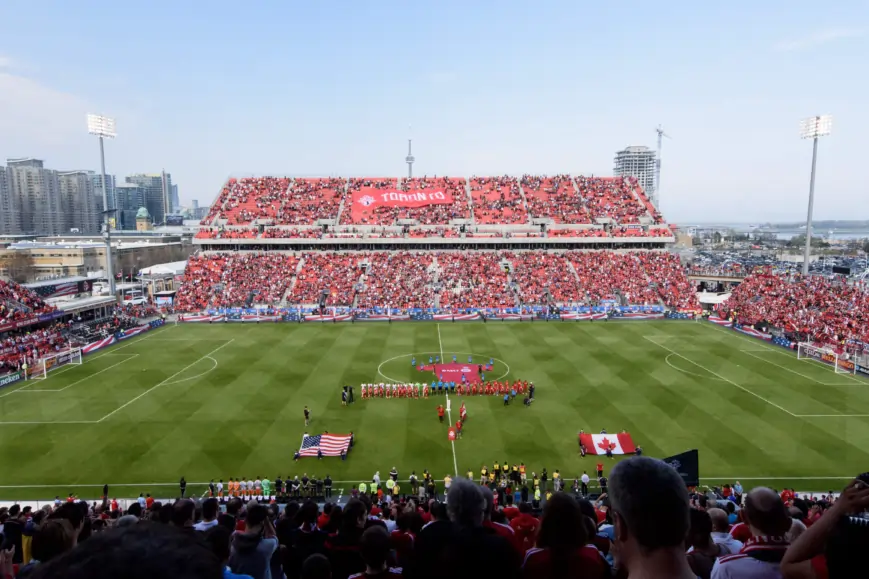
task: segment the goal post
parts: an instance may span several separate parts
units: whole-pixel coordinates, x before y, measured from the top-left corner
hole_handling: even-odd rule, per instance
[[[28,379],[35,380],[39,380],[47,378],[49,373],[61,367],[69,365],[82,365],[82,350],[79,348],[75,348],[59,354],[48,356],[40,360],[31,368],[27,371]]]
[[[798,344],[797,352],[799,360],[807,360],[819,362],[833,367],[835,373],[844,374],[854,374],[856,370],[856,365],[852,362],[842,357],[835,351],[829,348],[816,346],[810,343],[802,342]]]

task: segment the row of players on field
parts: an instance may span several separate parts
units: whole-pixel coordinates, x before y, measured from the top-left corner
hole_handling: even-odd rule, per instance
[[[292,479],[283,480],[279,475],[273,483],[268,479],[245,480],[241,479],[235,480],[230,478],[227,483],[226,497],[269,497],[273,495],[291,494],[295,496],[309,496],[312,491],[322,495],[325,489],[326,496],[331,496],[333,481],[328,474],[322,479],[317,479],[315,475],[309,478],[306,472],[301,478],[297,476]],[[215,483],[213,479],[209,484],[209,490],[210,496],[219,497],[224,497],[224,484],[222,479]]]
[[[432,394],[483,395],[491,395],[498,396],[503,395],[524,396],[527,391],[529,399],[534,399],[535,386],[533,382],[517,380],[511,384],[507,381],[491,381],[471,384],[439,381],[428,384],[423,383],[391,384],[382,383],[361,385],[361,395],[362,399],[371,398],[425,398]]]

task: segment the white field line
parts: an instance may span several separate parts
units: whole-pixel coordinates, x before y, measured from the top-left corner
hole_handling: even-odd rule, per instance
[[[755,476],[751,477],[731,476],[700,477],[701,480],[744,481],[781,480],[781,481],[796,480],[812,481],[819,480],[854,480],[854,475],[847,476],[790,476],[784,477],[768,476]],[[72,488],[103,487],[104,483],[85,484],[81,483],[67,484],[58,483],[57,484],[21,485],[0,485],[0,489],[27,489]],[[122,483],[108,483],[110,487],[120,487],[124,488],[139,487],[178,487],[178,481],[170,482]],[[356,484],[364,482],[368,483],[371,479],[366,480],[334,480],[334,484]],[[210,482],[188,482],[188,486],[207,486]],[[343,493],[343,488],[338,490]],[[593,482],[588,486],[594,486]]]
[[[763,341],[732,330],[725,329],[715,324],[707,323],[706,326],[710,326],[715,329],[722,332],[749,340],[752,344],[763,347],[762,348],[785,356],[792,360],[797,359],[793,355],[788,353],[782,348],[776,348],[766,345]],[[854,377],[848,374],[841,374],[845,377],[862,385],[867,385],[866,381]],[[835,371],[830,367],[825,364],[823,365],[828,368],[826,369]]]
[[[826,386],[836,386],[836,384],[827,384],[809,376],[761,357],[755,354],[748,350],[740,350],[741,353],[746,354],[757,359],[777,367],[781,369],[791,373],[802,377],[812,381],[818,384]]]
[[[56,389],[41,389],[19,390],[18,393],[47,392],[61,392],[84,381],[92,378],[130,360],[139,356],[141,354],[120,354],[128,357],[121,361],[95,373],[78,380],[62,388]]]
[[[797,415],[777,404],[772,402],[750,390],[739,384],[711,370],[700,364],[689,359],[668,347],[661,344],[646,336],[643,336],[646,340],[700,368],[724,381],[757,398],[793,417],[797,417]]]
[[[455,476],[458,477],[457,459],[455,447],[455,441],[451,440],[452,453],[453,457]],[[441,362],[445,363],[443,351],[443,347],[440,329],[440,325],[438,322],[437,328],[440,352]],[[446,396],[447,408],[447,412],[449,424],[448,428],[453,426],[452,425],[449,396],[447,392]]]
[[[170,382],[176,377],[203,360],[210,357],[213,354],[232,343],[235,339],[233,338],[218,347],[177,372],[165,380],[152,387],[109,413],[96,422],[102,422],[124,408],[135,402],[153,391]]]

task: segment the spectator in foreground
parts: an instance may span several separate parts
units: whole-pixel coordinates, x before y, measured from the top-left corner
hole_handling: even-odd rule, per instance
[[[308,557],[303,563],[301,571],[301,579],[332,579],[331,566],[327,557],[321,554],[315,554]]]
[[[238,574],[249,575],[254,579],[272,579],[270,564],[271,559],[278,546],[274,528],[268,516],[268,508],[259,504],[254,504],[248,507],[245,523],[245,532],[239,532],[234,535],[229,563],[233,572]]]
[[[537,547],[529,550],[526,554],[522,569],[523,577],[530,579],[558,578],[563,579],[603,579],[609,576],[610,570],[609,566],[595,547],[588,544],[591,538],[578,503],[570,496],[564,493],[557,492],[546,503],[537,538]]]
[[[360,541],[360,552],[365,565],[365,571],[350,576],[351,579],[400,579],[403,571],[399,568],[392,568],[388,566],[388,562],[391,546],[390,535],[384,527],[377,525],[368,528],[363,534]]]
[[[791,527],[791,520],[786,508],[778,494],[766,487],[757,487],[749,492],[746,496],[743,513],[752,534],[739,554],[720,558],[714,565],[711,576],[714,579],[760,579],[780,576],[780,564],[787,548],[787,542],[784,536]]]
[[[723,551],[722,555],[733,554],[739,553],[743,547],[743,543],[737,540],[729,534],[728,514],[723,510],[718,508],[711,508],[706,511],[710,518],[712,525],[712,531],[711,535],[713,542],[722,547]]]
[[[202,514],[203,520],[193,526],[196,531],[206,531],[218,525],[217,517],[219,512],[219,504],[217,499],[212,497],[205,500],[202,505]]]
[[[324,544],[332,567],[333,578],[338,579],[346,579],[351,575],[364,571],[365,566],[360,553],[360,543],[367,517],[368,509],[360,499],[351,499],[347,504],[342,514],[341,525],[337,533],[330,535]]]
[[[22,563],[23,559],[23,547],[22,543],[24,526],[25,522],[22,514],[20,505],[15,504],[9,508],[8,517],[3,526],[3,535],[2,550],[8,550],[14,548],[12,562],[18,564]]]
[[[646,457],[634,457],[620,462],[613,468],[609,482],[609,496],[614,524],[614,566],[619,570],[624,569],[629,578],[696,579],[685,557],[685,540],[689,526],[689,514],[688,495],[684,482],[675,470],[661,461]]]
[[[222,579],[223,571],[219,560],[195,535],[183,533],[172,527],[148,522],[144,522],[126,528],[109,530],[95,535],[65,554],[37,567],[32,579],[116,579],[120,577],[127,579]]]
[[[717,559],[726,553],[721,545],[714,542],[712,536],[712,522],[708,512],[691,508],[690,513],[690,528],[687,543],[690,547],[687,558],[691,570],[701,579],[710,579],[712,569]]]
[[[241,575],[233,573],[228,565],[231,552],[230,543],[232,534],[229,530],[222,526],[218,525],[207,530],[204,536],[207,544],[210,548],[212,552],[220,561],[223,568],[223,579],[251,579],[249,575]]]
[[[834,579],[855,577],[867,569],[867,552],[866,547],[869,543],[869,526],[864,518],[859,515],[869,508],[869,486],[859,480],[854,480],[846,487],[839,498],[825,514],[818,519],[798,538],[788,548],[781,562],[781,575],[787,579],[819,579],[827,577]]]
[[[71,550],[75,544],[75,537],[71,524],[66,519],[49,519],[40,524],[33,536],[31,559],[27,565],[23,566],[16,577],[22,579],[30,577],[38,565],[43,564],[58,557]]]

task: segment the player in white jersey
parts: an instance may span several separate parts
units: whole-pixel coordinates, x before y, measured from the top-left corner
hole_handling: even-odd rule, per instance
[[[253,496],[255,487],[254,488],[254,483],[250,478],[247,482],[248,494],[248,496]]]
[[[246,482],[243,478],[239,480],[237,484],[239,489],[239,494],[242,498],[243,497],[247,496],[247,484]]]
[[[257,496],[261,496],[262,494],[262,483],[259,477],[258,476],[254,482],[254,487],[256,497]]]
[[[217,494],[218,498],[223,496],[223,492],[224,486],[221,478],[221,480],[217,483]]]

